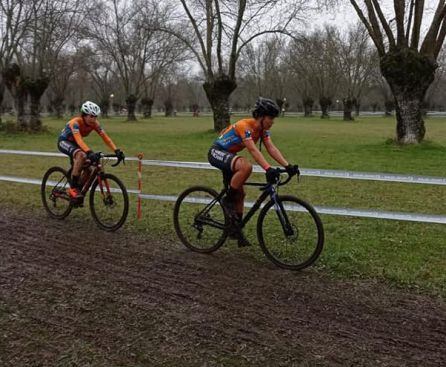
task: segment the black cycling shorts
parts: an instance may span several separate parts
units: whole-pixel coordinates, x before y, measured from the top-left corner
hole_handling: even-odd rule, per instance
[[[231,168],[233,160],[238,158],[238,156],[234,154],[224,150],[217,145],[213,145],[209,150],[208,155],[208,160],[211,165],[221,170],[222,171],[225,184],[229,183],[232,177],[233,173]]]
[[[80,148],[76,143],[68,140],[59,140],[58,143],[58,147],[59,151],[67,155],[72,159],[74,159],[74,155]]]

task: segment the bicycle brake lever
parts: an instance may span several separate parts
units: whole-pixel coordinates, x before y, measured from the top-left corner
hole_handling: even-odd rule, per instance
[[[116,163],[111,165],[113,167],[117,167],[115,166],[119,165],[120,161],[119,157]]]

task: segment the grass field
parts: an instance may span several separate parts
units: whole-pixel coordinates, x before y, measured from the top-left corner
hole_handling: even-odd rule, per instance
[[[431,118],[426,121],[427,133],[425,142],[419,146],[403,147],[394,145],[391,141],[394,134],[395,123],[393,118],[360,118],[353,122],[344,122],[335,118],[325,121],[315,118],[285,118],[278,119],[272,130],[273,140],[290,162],[297,163],[304,168],[336,169],[429,175],[446,177],[446,119]],[[315,269],[343,277],[372,278],[446,297],[446,226],[440,225],[328,216],[322,215],[326,233],[326,247]],[[385,210],[435,214],[446,214],[444,199],[446,187],[437,186],[303,177],[301,184],[289,184],[282,192],[294,193],[315,205]],[[186,117],[166,118],[159,117],[148,120],[128,123],[119,118],[101,121],[107,132],[129,157],[143,151],[146,159],[206,161],[207,151],[215,135],[210,117],[194,118]],[[205,184],[219,189],[221,179],[216,171],[150,167],[144,167],[143,188],[144,193],[176,195],[192,184]],[[175,238],[172,225],[172,203],[148,201],[143,202],[144,219],[138,223],[135,217],[136,197],[133,196],[128,225],[140,231]],[[47,119],[43,122],[48,128],[48,132],[34,135],[0,133],[0,149],[56,151],[57,135],[64,125],[62,120]],[[41,178],[46,169],[53,165],[68,165],[64,159],[6,155],[0,155],[0,174],[34,178]],[[40,209],[39,186],[4,183],[0,182],[2,193],[1,205]],[[123,178],[128,188],[137,188],[136,163],[130,161],[126,166],[108,170]],[[98,137],[91,135],[86,142],[95,150],[105,149]],[[72,214],[90,219],[88,209],[84,208]],[[248,227],[248,237],[254,241],[255,220]],[[260,249],[256,246],[246,250],[263,259]],[[254,200],[258,192],[250,189],[247,200]],[[263,180],[263,175],[255,174],[254,178]],[[234,243],[226,247],[233,251]]]

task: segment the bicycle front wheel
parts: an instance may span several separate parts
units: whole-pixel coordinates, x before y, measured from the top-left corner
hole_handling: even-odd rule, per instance
[[[92,185],[90,193],[90,210],[93,218],[99,227],[107,231],[115,231],[123,225],[128,215],[129,203],[128,194],[124,185],[116,176],[109,174],[104,174],[96,179]]]
[[[59,219],[63,219],[69,215],[73,207],[73,206],[68,193],[68,189],[70,188],[69,179],[67,171],[59,167],[51,167],[45,174],[42,180],[41,189],[41,197],[43,205],[47,212],[52,218]]]
[[[269,201],[260,212],[257,225],[257,233],[260,245],[267,258],[279,267],[291,270],[300,270],[313,264],[319,256],[323,248],[324,240],[324,232],[322,223],[314,208],[309,204],[293,196],[279,196],[278,200],[283,203],[284,213],[274,201]]]
[[[175,204],[174,211],[174,226],[177,234],[183,244],[191,250],[202,253],[210,253],[222,246],[227,236],[226,229],[228,225],[228,219],[223,208],[217,200],[218,193],[209,188],[200,186],[195,186],[184,191],[178,198]]]

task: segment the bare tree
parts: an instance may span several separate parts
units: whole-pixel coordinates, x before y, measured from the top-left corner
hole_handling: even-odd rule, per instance
[[[311,117],[313,114],[313,109],[315,100],[317,93],[315,71],[311,60],[312,54],[310,51],[312,47],[310,39],[304,37],[291,43],[288,48],[288,54],[285,60],[287,64],[288,72],[292,85],[297,91],[301,100],[304,112],[304,117]]]
[[[81,62],[82,54],[78,52],[72,54],[66,53],[61,55],[55,63],[53,68],[53,72],[50,79],[50,83],[47,92],[48,99],[55,116],[59,118],[63,117],[65,110],[65,102],[66,94],[69,88],[70,82],[75,74],[75,73],[80,71],[79,67]]]
[[[332,27],[327,26],[323,31],[318,30],[307,36],[302,36],[291,43],[288,61],[292,73],[298,78],[302,78],[303,83],[299,84],[301,90],[301,94],[305,100],[303,105],[308,109],[313,102],[312,97],[313,93],[318,98],[319,104],[321,108],[321,118],[329,118],[329,108],[340,86],[341,72],[338,61],[339,49],[339,45],[336,30]],[[309,90],[309,86],[314,90],[312,94]]]
[[[228,0],[180,0],[182,7],[182,14],[174,13],[170,27],[160,29],[173,34],[185,43],[194,55],[200,66],[205,78],[203,86],[214,113],[214,130],[219,131],[229,123],[229,97],[237,86],[236,76],[237,64],[242,50],[254,40],[263,35],[274,33],[288,34],[294,22],[308,5],[308,1],[300,0],[291,1],[285,0],[266,0],[252,1],[242,0],[238,1]],[[187,21],[180,21],[185,17]]]
[[[109,117],[109,109],[114,107],[111,105],[115,96],[116,88],[120,84],[112,68],[113,64],[113,60],[106,54],[100,54],[102,53],[95,54],[92,51],[90,47],[84,49],[84,53],[89,53],[95,55],[92,57],[85,57],[82,69],[91,76],[91,85],[94,92],[102,113],[104,116]]]
[[[17,123],[22,129],[38,130],[42,127],[39,115],[41,97],[49,85],[50,77],[54,72],[55,66],[62,51],[78,28],[84,14],[80,9],[81,0],[72,0],[68,2],[60,0],[31,0],[22,2],[23,8],[19,8],[24,15],[23,19],[19,18],[14,19],[16,26],[21,28],[20,38],[15,44],[12,52],[16,63],[11,63],[4,69],[3,76],[6,84],[16,101],[17,117]],[[29,119],[25,118],[25,108],[29,96]]]
[[[347,35],[344,39],[339,32],[337,34],[339,38],[339,54],[338,59],[340,63],[341,73],[342,77],[341,80],[343,95],[342,99],[344,112],[342,117],[346,121],[353,120],[352,111],[355,106],[358,114],[362,95],[373,75],[372,70],[378,67],[378,60],[369,44],[369,38],[366,29],[360,24],[351,27],[348,31]]]
[[[114,0],[106,0],[98,10],[93,26],[88,33],[91,38],[95,40],[97,48],[114,61],[112,70],[120,81],[125,92],[128,115],[128,121],[136,120],[135,111],[137,102],[144,91],[144,87],[150,79],[162,69],[177,61],[183,56],[182,51],[183,46],[172,36],[156,33],[154,24],[162,24],[166,16],[165,10],[153,2],[136,1],[134,2]]]
[[[423,12],[428,5],[424,0],[393,0],[393,14],[386,14],[386,10],[378,0],[350,0],[360,19],[367,29],[379,53],[381,70],[391,89],[395,100],[397,121],[396,134],[396,141],[402,144],[411,144],[421,142],[425,134],[425,127],[421,112],[421,105],[428,88],[433,81],[437,65],[436,61],[443,44],[446,33],[446,5],[445,0],[438,0],[434,15],[426,31],[423,40],[422,33]]]
[[[3,92],[6,86],[10,92],[14,100],[15,107],[17,114],[17,123],[21,128],[26,127],[26,123],[23,118],[25,109],[26,89],[24,85],[24,81],[20,76],[20,67],[16,64],[20,46],[24,39],[33,15],[32,8],[29,3],[21,0],[0,0],[0,33],[1,37],[0,48],[0,68],[1,74],[0,85],[1,95],[3,100]]]

